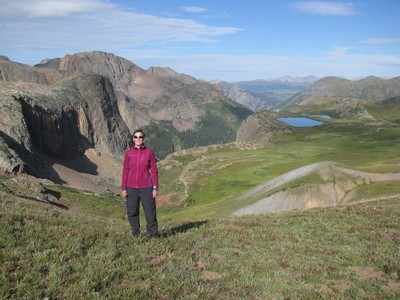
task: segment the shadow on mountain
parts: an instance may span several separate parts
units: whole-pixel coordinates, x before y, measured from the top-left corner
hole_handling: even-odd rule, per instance
[[[7,134],[0,130],[0,138],[3,139],[6,144],[6,147],[3,144],[3,151],[7,151],[6,152],[12,160],[16,162],[14,167],[12,171],[16,174],[17,173],[25,173],[37,177],[48,179],[56,183],[61,184],[65,184],[66,182],[62,180],[54,170],[53,168],[49,167],[47,163],[48,158],[40,154],[34,153],[25,148],[24,143],[18,142]],[[10,148],[14,152],[10,152]]]
[[[72,159],[67,161],[58,161],[57,163],[77,172],[92,175],[97,175],[99,174],[97,170],[97,165],[89,160],[87,157],[83,156],[84,157]]]
[[[15,164],[12,168],[12,172],[16,173],[25,172],[31,173],[31,169],[30,166],[35,163],[35,156],[31,152],[27,150],[23,144],[18,142],[13,138],[4,132],[0,130],[0,139],[2,139],[1,143],[2,151],[6,154],[8,159],[10,163],[12,162]]]
[[[38,175],[41,179],[42,178],[50,180],[55,183],[58,184],[62,185],[67,183],[66,181],[62,180],[56,171],[51,167],[47,167],[40,171]]]
[[[54,167],[56,164],[77,172],[92,175],[97,175],[99,174],[97,170],[97,165],[92,162],[84,156],[81,158],[77,158],[66,161],[67,160],[57,160],[49,158],[48,157],[49,167],[46,168],[45,172],[41,172],[40,177],[48,179],[57,184],[64,184],[67,182],[61,179],[59,175]]]
[[[191,222],[185,223],[179,226],[172,228],[161,234],[160,235],[161,237],[165,237],[165,238],[173,236],[179,233],[183,233],[189,230],[194,228],[198,228],[203,225],[207,223],[209,221],[199,221],[197,222]]]
[[[17,98],[21,105],[23,114],[27,124],[27,128],[32,142],[32,147],[39,155],[45,157],[47,162],[46,167],[53,164],[59,164],[80,173],[84,173],[92,175],[98,175],[97,166],[88,159],[84,154],[87,149],[94,147],[93,141],[93,137],[90,139],[81,133],[76,121],[79,120],[79,114],[75,109],[64,110],[59,114],[41,107],[35,106],[24,98]],[[55,178],[52,180],[58,182],[56,174],[51,174],[47,177]],[[90,122],[89,127],[92,126]]]

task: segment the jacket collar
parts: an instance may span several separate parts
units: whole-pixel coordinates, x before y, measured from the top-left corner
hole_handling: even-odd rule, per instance
[[[131,147],[137,150],[142,150],[146,149],[146,145],[143,143],[139,148],[135,146]]]

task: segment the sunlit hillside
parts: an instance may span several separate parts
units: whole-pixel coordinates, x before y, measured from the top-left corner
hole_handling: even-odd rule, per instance
[[[341,207],[263,215],[160,222],[160,239],[147,241],[145,237],[132,240],[127,220],[101,217],[9,195],[0,191],[0,298],[7,299],[295,299],[398,299],[400,292],[399,278],[400,270],[399,244],[400,236],[400,198]]]
[[[0,176],[0,249],[1,253],[0,298],[9,299],[130,299],[287,299],[346,298],[397,299],[400,295],[400,243],[400,213],[399,156],[400,127],[390,119],[385,122],[330,120],[320,127],[298,128],[294,132],[275,135],[265,147],[252,143],[234,143],[188,149],[171,155],[159,163],[161,186],[158,199],[159,239],[148,241],[144,236],[133,241],[125,214],[124,198],[111,192],[99,194],[80,190],[27,176]],[[280,209],[264,210],[276,206]]]
[[[163,195],[169,196],[169,202],[176,205],[161,208],[161,212],[166,212],[166,218],[188,220],[196,218],[227,216],[242,208],[270,196],[275,197],[275,201],[283,201],[289,198],[295,199],[305,196],[312,200],[318,200],[319,205],[312,205],[303,199],[303,207],[295,203],[287,205],[286,209],[300,209],[318,206],[333,206],[342,204],[373,200],[400,195],[399,173],[400,159],[398,151],[400,140],[400,128],[395,124],[390,124],[371,122],[353,122],[331,119],[321,126],[306,128],[299,128],[293,133],[276,135],[265,148],[250,144],[236,143],[188,150],[171,155],[160,164]],[[328,198],[323,196],[333,189],[337,196]],[[313,169],[308,172],[301,172],[302,168],[314,165]],[[271,186],[271,181],[281,178],[279,182]],[[254,191],[250,196],[249,191]]]

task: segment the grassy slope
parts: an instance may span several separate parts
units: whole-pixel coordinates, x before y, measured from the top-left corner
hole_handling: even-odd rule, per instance
[[[130,239],[128,221],[107,218],[63,210],[52,206],[13,198],[0,194],[0,247],[1,251],[0,298],[22,299],[198,299],[357,299],[397,299],[400,295],[400,199],[329,209],[315,209],[306,211],[244,217],[217,218],[192,222],[166,222],[161,224],[161,239],[151,241]]]
[[[253,199],[238,203],[234,198],[254,186],[299,167],[322,161],[331,161],[343,164],[344,166],[366,172],[379,173],[399,172],[400,157],[398,150],[400,143],[400,128],[396,126],[372,126],[359,122],[337,122],[333,120],[326,125],[320,127],[299,129],[296,133],[276,136],[272,144],[266,148],[250,151],[232,150],[232,147],[222,146],[201,154],[197,157],[192,154],[178,158],[182,163],[182,167],[169,170],[161,170],[162,190],[166,193],[174,191],[182,192],[177,179],[186,165],[191,164],[191,175],[194,179],[189,189],[189,200],[184,207],[180,206],[175,208],[161,209],[159,213],[168,212],[165,216],[167,220],[191,220],[199,218],[226,216],[243,206],[257,200]],[[400,185],[390,188],[393,194],[400,193]]]
[[[371,114],[376,118],[383,120],[400,123],[399,122],[400,118],[400,107],[399,103],[400,103],[399,97],[394,97],[396,98],[391,98],[386,100],[381,103],[373,102],[367,102],[366,107]]]
[[[399,297],[400,225],[400,198],[346,207],[244,217],[227,217],[230,213],[247,203],[235,203],[234,198],[250,188],[300,166],[322,161],[334,161],[362,171],[379,173],[398,172],[400,163],[398,148],[400,141],[399,127],[384,125],[377,127],[359,123],[338,122],[333,120],[325,126],[302,129],[293,134],[278,136],[268,148],[250,151],[234,150],[228,145],[222,145],[198,156],[189,155],[178,158],[185,167],[193,163],[193,182],[189,187],[189,197],[183,205],[158,210],[162,237],[157,241],[131,240],[123,202],[120,198],[109,195],[98,196],[55,185],[47,186],[56,194],[60,194],[65,204],[74,208],[68,211],[44,204],[14,198],[3,193],[5,189],[0,187],[0,264],[0,298],[48,298],[52,299],[147,298],[169,299],[176,298],[204,299],[219,298],[299,298],[303,299],[328,298],[359,298],[394,299]],[[177,180],[183,168],[176,167],[169,170],[161,170],[162,192],[182,192],[182,187]],[[399,193],[399,185],[395,183],[366,185],[364,195],[380,195],[380,189],[390,190],[394,194]],[[14,182],[3,176],[0,180],[12,189]],[[303,178],[314,183],[317,178]]]
[[[158,217],[161,222],[170,221],[195,221],[199,219],[228,216],[235,211],[260,199],[252,198],[241,202],[234,200],[237,196],[257,185],[299,167],[322,161],[331,161],[340,163],[347,167],[366,172],[379,173],[399,172],[400,157],[398,150],[400,143],[400,127],[387,125],[373,126],[358,122],[331,120],[325,126],[298,129],[295,133],[276,136],[268,147],[256,150],[241,150],[229,145],[221,145],[207,148],[207,151],[190,152],[176,158],[180,162],[181,166],[174,165],[169,169],[160,168],[161,195],[173,194],[184,195],[184,188],[179,178],[187,167],[192,168],[184,177],[191,177],[192,182],[188,187],[188,196],[181,205],[160,208],[158,212]],[[54,185],[47,187],[61,195],[63,199],[68,199],[66,204],[81,211],[114,218],[121,219],[125,216],[124,204],[121,198],[110,195],[103,195],[99,196],[88,193],[84,193],[68,188]],[[400,184],[390,183],[390,189],[386,183],[360,187],[359,190],[360,195],[378,195],[384,190],[393,194],[400,194]],[[300,184],[314,183],[319,178],[302,178]],[[291,188],[289,183],[281,188]],[[8,181],[7,185],[12,187],[12,181]],[[293,181],[293,186],[299,183]],[[278,192],[279,188],[273,191]]]

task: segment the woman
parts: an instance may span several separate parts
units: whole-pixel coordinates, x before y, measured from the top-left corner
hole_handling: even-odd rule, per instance
[[[141,201],[147,222],[147,238],[156,238],[158,235],[158,224],[156,216],[156,205],[155,198],[158,193],[158,171],[155,156],[153,152],[150,148],[146,148],[144,141],[145,135],[143,130],[139,129],[134,132],[133,139],[134,144],[125,154],[122,174],[121,195],[126,198],[127,216],[132,229],[132,233],[133,237],[138,237],[140,233],[139,206]]]

